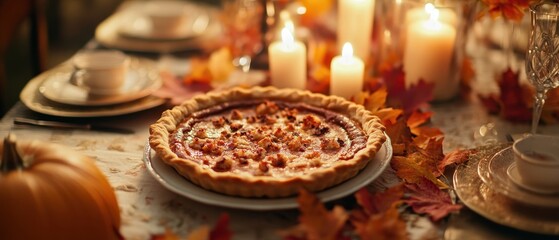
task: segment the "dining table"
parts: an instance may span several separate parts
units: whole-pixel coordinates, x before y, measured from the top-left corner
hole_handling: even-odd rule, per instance
[[[159,166],[154,166],[154,155],[148,143],[150,125],[159,119],[162,113],[175,105],[166,99],[139,109],[99,115],[68,115],[52,112],[43,105],[39,112],[22,99],[13,106],[0,120],[0,138],[14,133],[18,140],[33,140],[59,144],[92,158],[108,180],[117,198],[121,220],[120,232],[124,239],[151,239],[168,231],[184,236],[203,225],[213,225],[224,212],[229,215],[233,239],[281,239],[279,232],[297,225],[300,214],[294,197],[286,207],[275,207],[270,204],[251,199],[248,206],[226,199],[210,199],[213,195],[196,196],[176,189],[162,178]],[[461,188],[461,192],[452,195],[455,202],[465,205],[461,210],[437,222],[432,222],[427,215],[409,214],[404,216],[410,239],[557,239],[559,224],[557,209],[553,209],[555,216],[545,220],[547,228],[515,227],[531,220],[534,216],[519,216],[508,208],[499,213],[497,197],[483,195],[488,193],[480,190],[483,184],[477,175],[477,171],[470,169],[466,180],[462,177],[460,186],[451,183],[459,178],[455,172],[470,166],[466,163],[448,169],[444,176],[455,191]],[[489,113],[480,101],[474,98],[458,98],[450,100],[430,103],[426,110],[433,112],[429,125],[440,129],[444,135],[443,147],[445,154],[460,149],[484,149],[489,155],[511,145],[513,140],[530,130],[529,123],[515,123]],[[101,49],[114,48],[122,50],[131,55],[149,59],[154,62],[159,70],[184,74],[191,67],[189,59],[200,53],[189,49],[193,43],[183,44],[172,42],[182,53],[174,54],[163,44],[157,44],[151,53],[143,53],[139,49],[122,49],[116,39],[93,39],[85,45],[83,49]],[[108,127],[129,129],[129,133],[88,129],[46,127],[14,123],[21,118],[80,124],[86,123]],[[393,169],[389,166],[373,181],[364,187],[373,191],[381,191],[399,182]],[[325,203],[328,208],[338,204],[344,205],[355,201],[350,191]],[[539,131],[544,134],[559,135],[559,125],[555,124],[540,125]],[[69,63],[64,63],[30,80],[38,82]],[[115,14],[107,21],[114,21]],[[514,216],[508,219],[509,214]]]

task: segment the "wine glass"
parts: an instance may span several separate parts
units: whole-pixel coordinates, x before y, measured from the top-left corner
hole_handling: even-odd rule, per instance
[[[253,56],[254,56],[263,49],[261,28],[263,11],[262,0],[222,0],[222,21],[227,39],[233,58],[233,64],[245,73],[249,71]]]
[[[559,86],[559,3],[545,1],[530,7],[531,19],[531,29],[527,54],[526,57],[526,69],[529,80],[536,90],[534,101],[533,115],[531,132],[535,134],[537,129],[541,114],[546,98],[547,91],[551,89]]]

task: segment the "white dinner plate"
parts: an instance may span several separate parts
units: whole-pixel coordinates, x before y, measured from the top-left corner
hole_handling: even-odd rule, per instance
[[[151,148],[147,143],[144,153],[144,161],[148,170],[158,182],[168,189],[174,192],[199,202],[211,205],[241,209],[254,210],[273,210],[298,208],[297,197],[278,198],[274,199],[268,198],[246,198],[226,195],[207,190],[192,183],[178,173],[170,166],[164,163]],[[355,192],[361,188],[369,184],[382,174],[389,164],[392,157],[392,149],[389,137],[370,163],[354,177],[338,185],[317,193],[318,198],[325,202],[341,198]]]
[[[97,106],[118,104],[135,100],[148,96],[161,87],[162,81],[159,75],[155,62],[151,60],[142,58],[130,57],[130,65],[123,86],[118,90],[119,94],[105,95],[92,94],[85,88],[76,86],[70,83],[69,80],[73,70],[72,68],[63,68],[48,75],[39,88],[39,92],[44,95],[47,99],[57,102],[66,104],[82,106]]]
[[[148,16],[141,14],[141,11],[127,11],[125,15],[122,18],[121,23],[118,29],[119,34],[127,37],[136,38],[143,40],[164,41],[186,40],[192,38],[202,35],[207,29],[211,20],[208,13],[201,9],[195,8],[193,7],[185,8],[185,16],[183,24],[180,24],[180,28],[169,32],[155,31],[151,21]]]
[[[559,194],[541,194],[530,191],[523,188],[514,183],[507,173],[508,168],[514,163],[514,153],[511,146],[504,149],[496,153],[493,157],[481,159],[478,165],[478,174],[484,183],[494,191],[522,203],[540,207],[557,208],[559,207]]]
[[[72,68],[71,64],[66,63],[45,72],[30,80],[21,91],[19,97],[23,104],[30,109],[36,112],[53,116],[68,117],[96,117],[117,116],[141,111],[153,108],[164,104],[166,100],[152,95],[124,103],[118,104],[99,106],[81,106],[64,104],[49,100],[39,92],[39,88],[49,75],[53,74],[60,71],[67,71]]]
[[[95,38],[97,42],[105,47],[137,52],[164,53],[204,49],[206,51],[211,51],[221,46],[222,27],[220,21],[216,20],[219,13],[219,9],[205,4],[188,3],[195,4],[197,9],[209,16],[208,26],[199,36],[179,39],[170,39],[168,40],[156,39],[149,35],[143,37],[137,31],[131,34],[136,36],[126,35],[121,31],[123,24],[134,20],[134,14],[138,14],[144,6],[145,1],[124,1],[117,11],[98,25],[95,32]]]
[[[529,185],[523,182],[518,170],[517,164],[514,161],[506,170],[506,172],[508,176],[512,181],[512,182],[520,187],[533,192],[535,193],[544,194],[557,194],[559,193],[559,189],[555,188],[547,189],[549,188],[543,188],[536,186]]]

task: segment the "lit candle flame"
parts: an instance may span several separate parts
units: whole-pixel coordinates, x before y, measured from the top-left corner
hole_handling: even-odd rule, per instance
[[[342,58],[348,60],[346,59],[351,59],[353,56],[353,50],[352,46],[349,42],[345,42],[342,49]]]
[[[441,28],[439,20],[440,11],[431,3],[427,3],[425,6],[425,11],[428,15],[429,13],[429,19],[427,25],[431,28]]]
[[[294,48],[294,44],[295,40],[293,35],[289,28],[287,26],[283,28],[281,32],[282,40],[283,45],[287,48]]]

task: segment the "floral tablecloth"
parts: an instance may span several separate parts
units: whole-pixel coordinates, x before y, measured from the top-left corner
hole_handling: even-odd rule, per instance
[[[122,220],[121,232],[126,239],[149,239],[154,235],[161,234],[168,230],[182,236],[203,224],[213,225],[221,213],[227,212],[230,216],[234,239],[278,239],[277,231],[293,226],[297,223],[298,212],[296,209],[279,211],[253,211],[232,209],[207,205],[178,195],[161,186],[148,172],[143,161],[143,155],[148,136],[148,126],[158,118],[165,107],[161,107],[129,115],[105,118],[94,118],[89,120],[101,123],[109,123],[115,126],[124,126],[135,130],[135,134],[127,135],[91,131],[63,130],[17,126],[12,123],[14,117],[54,118],[34,113],[19,102],[0,120],[0,138],[12,132],[20,139],[47,141],[67,146],[95,159],[98,167],[104,172],[115,191],[119,203]],[[499,141],[506,141],[506,135],[526,132],[530,127],[525,124],[519,125],[501,121],[498,117],[487,115],[479,104],[456,101],[431,105],[434,115],[431,123],[445,133],[444,147],[446,152],[459,148],[470,148]],[[496,228],[494,223],[479,226],[478,221],[487,221],[465,209],[460,214],[451,217],[451,221],[433,225],[426,217],[408,216],[408,226],[412,239],[442,239],[445,228],[456,229],[452,224],[459,224],[459,231],[467,231],[469,236],[498,236],[502,228]],[[392,174],[389,168],[379,179],[372,183],[370,187],[379,189],[395,182]],[[552,126],[543,126],[541,130],[546,133],[553,134],[559,133],[559,128]],[[474,226],[476,232],[468,232],[468,228]]]

